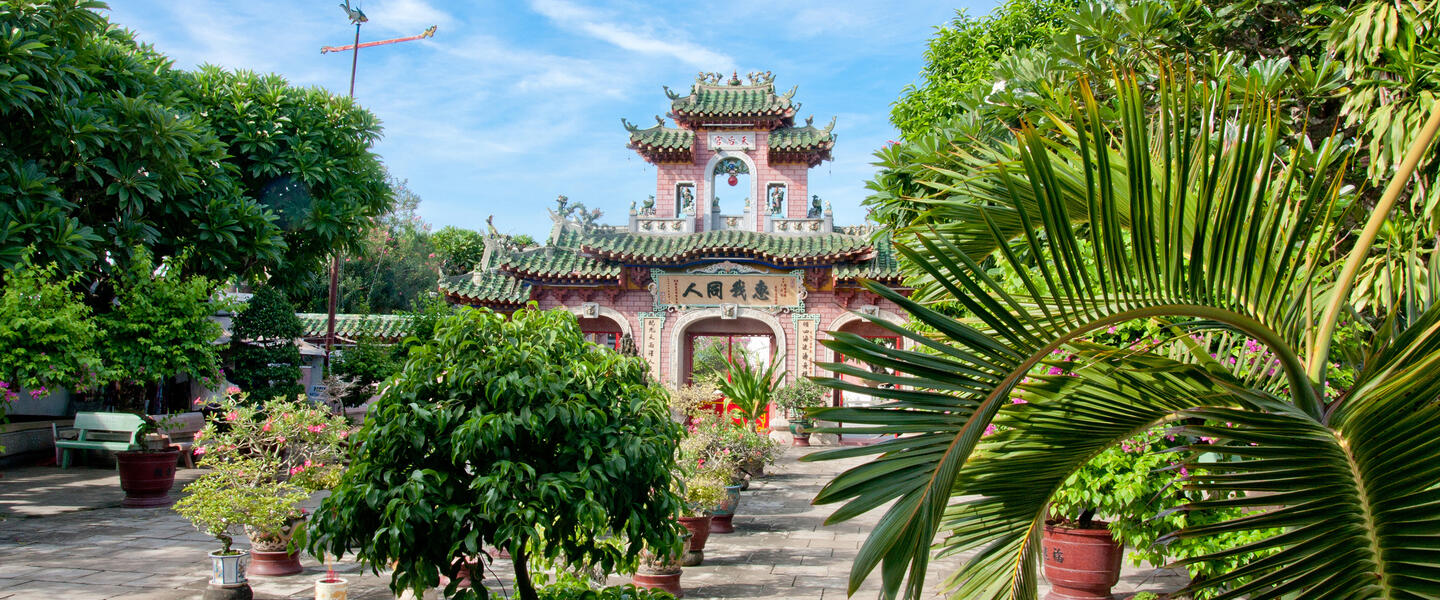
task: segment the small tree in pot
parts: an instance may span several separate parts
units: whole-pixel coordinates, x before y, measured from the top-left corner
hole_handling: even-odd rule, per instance
[[[166,407],[149,405],[161,382],[174,375],[184,373],[204,378],[217,376],[218,356],[215,341],[223,332],[219,324],[209,318],[221,307],[210,301],[215,284],[204,277],[185,277],[177,266],[180,261],[167,262],[156,268],[146,252],[138,249],[127,266],[121,271],[115,291],[115,301],[108,312],[98,317],[103,334],[100,350],[110,376],[115,382],[116,405],[122,410],[135,413],[146,420],[142,433],[159,433],[159,424],[147,417],[150,411],[164,412]],[[168,492],[174,481],[174,472],[178,451],[162,444],[157,446],[147,445],[137,451],[117,453],[121,484],[127,495],[123,505],[130,507],[151,507],[168,505],[171,501]]]
[[[245,572],[245,563],[249,553],[233,548],[234,535],[246,526],[279,528],[290,519],[295,507],[309,495],[295,487],[278,481],[256,483],[249,474],[239,469],[226,468],[216,470],[185,487],[186,496],[176,503],[175,510],[203,532],[217,539],[221,545],[220,549],[209,554],[213,563],[212,578],[205,598],[249,598],[249,587]]]
[[[783,411],[789,423],[789,430],[793,437],[793,446],[808,446],[813,424],[807,413],[809,409],[823,406],[826,388],[808,378],[799,378],[775,391],[774,400],[775,406]]]
[[[518,596],[524,600],[537,598],[530,572],[531,556],[612,571],[635,569],[641,547],[679,556],[684,530],[675,519],[682,503],[672,490],[675,451],[683,430],[670,419],[661,391],[651,385],[646,361],[587,344],[573,315],[562,311],[537,311],[533,306],[508,317],[486,309],[464,309],[440,322],[429,342],[411,350],[403,369],[387,382],[356,438],[356,452],[339,485],[316,512],[310,528],[311,553],[337,555],[352,551],[365,564],[393,567],[391,590],[422,592],[439,584],[442,573],[453,582],[444,589],[448,598],[478,598],[482,591],[459,588],[460,571],[468,560],[485,560],[484,545],[508,549],[514,561]],[[618,535],[629,541],[623,548],[609,542]]]
[[[303,515],[299,505],[313,492],[330,488],[338,481],[343,465],[343,449],[349,426],[343,417],[332,415],[326,408],[303,401],[272,398],[257,408],[244,395],[231,395],[222,401],[210,420],[196,436],[202,466],[214,471],[187,487],[187,492],[218,486],[239,496],[261,493],[284,499],[271,511],[282,513],[283,519],[273,519],[270,512],[260,513],[251,521],[241,521],[252,547],[252,572],[257,575],[292,575],[303,570],[291,538],[303,532]]]

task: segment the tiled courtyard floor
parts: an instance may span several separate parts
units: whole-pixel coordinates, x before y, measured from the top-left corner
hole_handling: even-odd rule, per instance
[[[0,475],[0,513],[9,517],[0,523],[0,600],[177,599],[200,598],[210,567],[205,554],[217,545],[168,509],[121,509],[122,494],[113,470],[35,467],[9,470]],[[796,461],[805,449],[791,449],[767,477],[756,481],[743,495],[733,534],[712,534],[703,566],[686,568],[682,581],[688,598],[777,598],[830,600],[844,598],[850,563],[879,514],[871,514],[843,524],[823,526],[823,520],[835,507],[813,507],[808,502],[828,479],[855,460],[807,464]],[[305,574],[281,578],[251,577],[256,599],[313,598],[313,584],[324,568],[307,557]],[[362,573],[355,563],[340,563],[336,568],[351,580],[351,600],[378,600],[394,598],[384,586],[388,577]],[[1168,590],[1182,583],[1174,578],[1158,578],[1153,571],[1128,569],[1117,591],[1122,599],[1137,589]],[[942,575],[957,564],[952,560],[933,564],[926,589],[939,591]],[[511,592],[509,561],[498,559],[492,566]],[[874,598],[877,584],[867,583],[855,597]],[[181,469],[176,489],[201,471]],[[612,575],[610,583],[621,583],[629,579]]]

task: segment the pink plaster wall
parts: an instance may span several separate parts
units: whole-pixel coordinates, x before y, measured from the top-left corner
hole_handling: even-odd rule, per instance
[[[682,182],[694,182],[696,186],[697,219],[696,231],[703,230],[709,208],[711,179],[705,171],[706,166],[716,152],[711,150],[706,142],[707,129],[701,128],[697,133],[694,163],[662,163],[657,166],[656,215],[660,217],[676,217],[675,186]],[[756,148],[746,153],[756,166],[751,174],[752,190],[752,203],[761,202],[769,183],[784,183],[787,187],[787,203],[785,215],[790,218],[804,218],[808,207],[808,165],[801,163],[768,164],[770,132],[761,131],[757,133]],[[750,225],[753,230],[762,230],[764,221],[760,210],[755,210],[756,220]]]

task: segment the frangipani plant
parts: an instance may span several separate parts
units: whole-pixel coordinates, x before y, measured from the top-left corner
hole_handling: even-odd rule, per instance
[[[1377,207],[1368,207],[1363,229],[1340,248],[1346,150],[1336,139],[1284,148],[1272,107],[1259,99],[1227,112],[1230,90],[1186,81],[1159,81],[1158,107],[1148,106],[1134,80],[1121,80],[1113,105],[1119,122],[1100,118],[1100,102],[1083,90],[1073,110],[1054,116],[1055,138],[1022,126],[1013,146],[960,148],[965,170],[932,169],[927,200],[970,215],[942,229],[911,231],[899,250],[916,272],[914,298],[871,283],[866,288],[907,310],[929,335],[876,319],[869,321],[912,340],[917,350],[894,349],[839,331],[827,345],[844,355],[893,371],[894,389],[861,388],[834,377],[826,385],[869,393],[887,402],[871,407],[818,409],[816,417],[899,438],[810,456],[813,460],[875,454],[875,460],[844,472],[823,489],[816,502],[846,502],[830,520],[842,520],[890,504],[854,560],[851,593],[878,568],[886,595],[920,599],[931,555],[973,554],[945,583],[955,598],[1035,598],[1039,540],[1053,494],[1077,469],[1112,446],[1159,425],[1179,426],[1183,435],[1212,439],[1208,451],[1220,459],[1185,480],[1203,498],[1188,509],[1237,508],[1264,512],[1178,530],[1175,540],[1281,528],[1284,532],[1209,556],[1271,552],[1223,575],[1195,583],[1225,598],[1432,598],[1440,568],[1440,490],[1440,310],[1414,297],[1364,316],[1374,330],[1361,341],[1353,386],[1335,391],[1328,378],[1338,324],[1348,317],[1354,276],[1440,123],[1439,106]],[[1157,320],[1171,334],[1153,347],[1113,347],[1089,340],[1096,331],[1138,320]],[[1210,356],[1250,340],[1273,357],[1253,368],[1228,364]],[[837,375],[874,378],[864,366],[828,364]],[[1021,283],[1017,292],[996,281],[995,271],[1011,272]],[[956,319],[926,305],[947,302],[966,315]],[[1007,429],[982,441],[986,428],[998,422]],[[1011,403],[1018,386],[1029,404]],[[1074,360],[1056,365],[1056,349]]]

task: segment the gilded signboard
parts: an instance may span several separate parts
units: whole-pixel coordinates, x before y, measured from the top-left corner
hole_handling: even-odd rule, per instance
[[[656,307],[708,307],[726,305],[751,308],[774,309],[779,308],[794,309],[803,307],[803,284],[798,274],[738,273],[678,273],[658,272],[653,275]]]

